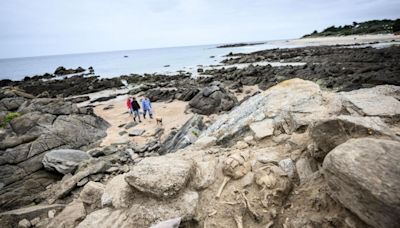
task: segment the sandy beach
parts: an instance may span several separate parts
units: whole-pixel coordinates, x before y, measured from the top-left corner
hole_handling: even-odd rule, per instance
[[[162,141],[170,133],[172,129],[179,129],[193,114],[186,114],[185,111],[187,103],[180,101],[174,101],[169,103],[165,102],[156,102],[152,103],[154,115],[152,120],[148,116],[145,120],[141,114],[141,123],[129,129],[125,129],[124,127],[118,127],[118,126],[127,124],[133,121],[132,115],[127,112],[126,101],[128,95],[118,97],[117,99],[108,101],[96,106],[94,109],[95,114],[103,118],[111,125],[107,131],[107,135],[102,142],[102,146],[121,143],[129,141],[142,145],[145,144],[148,139],[153,138],[154,131],[159,127],[164,127],[164,133],[162,136]],[[133,130],[134,128],[147,130],[142,136],[132,137],[128,136],[129,131]],[[157,124],[155,118],[157,117],[161,117],[163,122],[162,126]],[[111,105],[114,107],[105,111],[104,108]],[[119,133],[125,131],[128,133],[121,135]]]

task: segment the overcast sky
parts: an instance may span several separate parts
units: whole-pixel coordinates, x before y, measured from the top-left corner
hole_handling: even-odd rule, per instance
[[[320,30],[331,25],[341,25],[355,21],[387,18],[392,19],[400,17],[400,0],[334,0],[330,1],[320,0],[253,0],[249,1],[237,0],[83,0],[0,0],[0,58],[91,52],[137,49],[161,47],[248,41],[258,41],[280,39],[297,38],[316,29]]]

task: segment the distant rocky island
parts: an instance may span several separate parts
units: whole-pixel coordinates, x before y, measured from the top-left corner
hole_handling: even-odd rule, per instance
[[[309,34],[304,35],[302,38],[318,37],[331,36],[356,35],[373,34],[377,34],[400,33],[400,19],[392,20],[385,19],[383,20],[373,20],[357,23],[359,22],[354,22],[350,25],[339,26],[337,27],[333,25],[327,28],[320,32],[316,30]]]
[[[260,45],[266,43],[264,42],[251,42],[249,43],[238,43],[226,44],[217,46],[217,48],[229,48],[236,47],[249,46]]]

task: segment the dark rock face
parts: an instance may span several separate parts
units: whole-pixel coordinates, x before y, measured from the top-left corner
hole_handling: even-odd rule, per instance
[[[18,107],[17,111],[21,116],[12,120],[7,128],[2,130],[0,134],[0,184],[2,187],[0,190],[0,206],[1,210],[11,209],[36,200],[40,201],[38,194],[32,194],[32,191],[37,192],[43,191],[45,187],[59,177],[43,170],[42,160],[47,151],[54,149],[78,149],[89,145],[106,136],[106,130],[109,125],[102,119],[94,115],[88,114],[87,110],[79,109],[73,102],[67,102],[62,99],[53,99],[43,98],[41,99],[26,100],[23,104]],[[20,100],[17,96],[15,99]]]
[[[203,121],[203,116],[195,115],[190,119],[176,132],[172,132],[162,144],[158,152],[161,154],[171,153],[183,148],[195,142],[205,128]]]
[[[266,66],[251,66],[242,69],[227,66],[227,68],[209,70],[205,70],[205,75],[212,75],[214,79],[228,83],[234,83],[239,81],[244,85],[253,85],[258,84],[260,88],[264,90],[284,80],[295,78],[299,78],[316,82],[323,87],[346,91],[386,84],[395,85],[400,85],[400,81],[398,75],[400,72],[400,66],[397,61],[400,57],[400,47],[392,47],[377,49],[369,47],[365,48],[351,48],[340,46],[323,46],[319,47],[313,47],[282,49],[276,49],[260,51],[247,54],[233,54],[234,58],[229,58],[223,61],[226,65],[241,63],[254,63],[259,61],[282,62],[302,62],[307,64],[300,66],[282,66],[278,67]]]
[[[232,109],[238,102],[235,96],[226,90],[221,83],[217,82],[212,82],[209,86],[205,88],[199,93],[189,102],[189,106],[193,112],[205,115],[209,115],[214,113],[218,113],[222,111],[228,111]]]
[[[335,148],[337,146],[345,142],[350,138],[356,138],[372,136],[377,137],[382,137],[389,138],[394,137],[395,133],[378,117],[363,117],[343,116],[339,116],[328,119],[319,121],[315,125],[311,127],[310,134],[311,137],[314,141],[317,147],[317,151],[313,153],[313,157],[317,159],[322,161],[328,152]]]
[[[330,152],[326,157],[323,164],[324,175],[328,184],[332,196],[366,223],[374,227],[400,227],[400,186],[399,169],[398,165],[400,161],[400,143],[397,141],[367,138],[361,138],[359,139],[352,139],[340,145]]]
[[[57,68],[54,73],[56,75],[66,75],[71,74],[80,73],[85,71],[86,70],[81,67],[79,67],[75,69],[66,69],[65,67],[61,66]]]
[[[16,86],[27,92],[32,95],[37,96],[47,92],[49,97],[54,98],[58,96],[65,97],[90,93],[99,91],[110,88],[117,88],[123,86],[122,82],[119,78],[107,79],[100,79],[96,76],[87,77],[80,75],[66,78],[58,80],[49,80],[45,81],[41,80],[35,80],[31,79],[22,81],[13,81],[7,84],[10,86]]]

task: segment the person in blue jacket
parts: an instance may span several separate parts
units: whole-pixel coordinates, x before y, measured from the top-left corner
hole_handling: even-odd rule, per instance
[[[153,117],[152,108],[151,103],[148,97],[144,97],[144,99],[142,99],[142,105],[143,113],[143,117],[146,118],[146,113],[149,113],[150,118],[152,119]]]

